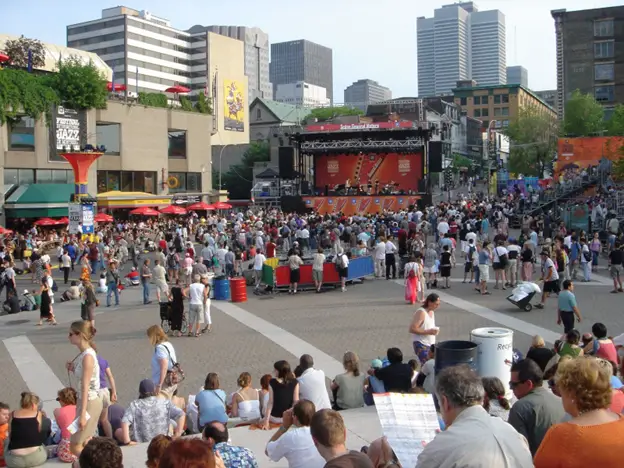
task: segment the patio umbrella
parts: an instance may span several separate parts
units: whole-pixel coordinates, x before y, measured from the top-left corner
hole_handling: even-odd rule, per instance
[[[159,212],[152,208],[148,207],[140,207],[130,211],[131,216],[132,215],[154,216],[159,216]]]
[[[94,221],[97,222],[101,222],[103,223],[108,222],[112,222],[113,220],[113,216],[110,215],[105,213],[99,213],[94,216]]]
[[[191,211],[201,211],[216,210],[215,206],[204,202],[199,202],[191,205],[187,207],[187,210]]]
[[[125,84],[114,84],[115,91],[124,91],[127,89]],[[112,82],[108,82],[107,85],[107,90],[110,92],[114,91],[113,90],[113,84]]]
[[[68,225],[69,223],[69,219],[68,217],[64,217],[58,220],[57,219],[57,224],[63,224]]]
[[[0,227],[0,235],[3,235],[12,233],[13,231],[9,229],[5,228],[1,226]]]
[[[218,210],[222,210],[231,209],[232,207],[233,206],[229,204],[224,202],[218,202],[214,204],[214,208]]]
[[[163,214],[178,215],[182,215],[187,213],[186,209],[182,207],[173,205],[168,205],[170,206],[165,207],[158,211]]]
[[[165,90],[165,92],[177,94],[182,94],[189,93],[190,89],[184,86],[180,85],[175,85],[171,87],[170,87]]]
[[[34,223],[34,224],[38,226],[55,226],[59,224],[58,221],[50,218],[42,218],[38,220]]]
[[[10,59],[10,58],[7,54],[0,52],[0,63],[8,62]]]

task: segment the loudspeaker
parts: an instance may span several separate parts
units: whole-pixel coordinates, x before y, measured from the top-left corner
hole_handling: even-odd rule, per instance
[[[428,156],[429,164],[428,173],[438,173],[442,172],[442,142],[436,141],[438,142],[429,141],[428,146]]]
[[[310,185],[309,181],[304,180],[302,181],[301,182],[301,193],[305,195],[310,195]]]
[[[301,196],[282,196],[280,200],[281,210],[286,213],[290,213],[295,212],[299,214],[305,214],[307,211],[306,205]]]
[[[279,174],[280,178],[285,179],[290,179],[294,178],[294,147],[281,146],[278,150],[278,154]]]

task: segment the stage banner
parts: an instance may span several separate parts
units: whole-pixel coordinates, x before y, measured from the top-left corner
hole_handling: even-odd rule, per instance
[[[557,179],[561,173],[568,174],[578,174],[590,166],[601,166],[601,160],[604,167],[608,170],[610,163],[618,160],[621,156],[621,150],[624,146],[624,138],[620,137],[581,137],[577,138],[560,138],[558,142],[558,158],[554,165],[554,174]]]
[[[379,191],[386,185],[391,185],[395,190],[418,191],[418,182],[422,177],[422,153],[405,154],[387,153],[385,154],[372,154],[350,155],[345,154],[329,155],[320,155],[315,158],[315,173],[316,189],[324,192],[325,184],[332,190],[338,185],[346,184],[348,179],[351,188],[360,185],[371,185],[374,193],[376,185]]]
[[[391,211],[395,212],[406,210],[411,206],[416,205],[419,196],[337,196],[333,197],[303,197],[305,206],[314,212],[321,215],[342,213],[347,216],[360,215],[377,214],[386,211]]]

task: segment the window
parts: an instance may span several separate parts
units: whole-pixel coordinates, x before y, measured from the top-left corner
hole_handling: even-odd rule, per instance
[[[4,169],[4,185],[20,185],[35,184],[35,171],[32,169]]]
[[[475,106],[476,105],[482,104],[481,103],[481,97],[479,96],[474,96],[473,98]]]
[[[481,109],[481,116],[484,117],[488,117],[489,115],[489,110],[488,108],[485,108]]]
[[[173,193],[196,192],[201,192],[201,173],[169,172],[169,177],[175,177],[178,182],[177,186],[174,188],[170,188],[168,192]]]
[[[594,20],[594,36],[599,37],[609,37],[614,35],[614,26],[613,19],[604,19],[600,20]]]
[[[501,109],[501,115],[505,116],[509,116],[509,109],[508,107],[504,107],[502,108]]]
[[[508,127],[509,125],[509,120],[503,120],[502,122],[502,126],[504,127]]]
[[[260,108],[259,107],[256,111],[256,119],[258,120],[262,120],[262,113]]]
[[[503,115],[502,114],[502,108],[495,108],[494,111],[494,115],[495,117]]]
[[[613,62],[608,64],[595,64],[594,69],[595,81],[614,81],[614,66]]]
[[[494,95],[493,100],[494,98],[494,104],[500,104],[501,102],[501,95]]]
[[[607,86],[599,86],[595,87],[595,97],[596,101],[601,102],[614,102],[614,85],[609,85]]]
[[[481,104],[486,105],[488,104],[489,100],[489,96],[485,95],[486,96],[481,96]]]
[[[186,131],[182,130],[168,130],[168,137],[169,143],[168,156],[169,158],[186,159]]]
[[[509,103],[509,95],[507,94],[502,94],[501,97],[501,102],[504,103]]]
[[[121,191],[129,191],[127,192],[133,191],[133,172],[127,171],[123,171],[121,175]]]
[[[481,117],[481,109],[474,109],[474,111],[473,116],[476,117]]]
[[[598,59],[603,58],[612,58],[614,55],[614,41],[604,41],[602,42],[598,42],[594,43],[594,57]]]
[[[35,141],[34,132],[35,122],[33,118],[26,116],[18,116],[14,121],[10,123],[9,130],[9,150],[28,151],[35,151]]]
[[[96,141],[97,145],[104,145],[106,149],[105,154],[108,155],[120,155],[120,124],[114,123],[96,122]]]

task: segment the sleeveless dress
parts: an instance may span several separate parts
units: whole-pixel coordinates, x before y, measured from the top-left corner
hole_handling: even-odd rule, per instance
[[[41,294],[40,319],[46,319],[50,318],[51,314],[51,302],[48,290],[46,288]]]
[[[250,421],[260,419],[261,416],[260,409],[259,393],[256,389],[256,399],[250,400],[243,400],[244,396],[237,392],[236,394],[242,399],[238,404],[238,414],[240,418],[244,421]]]

